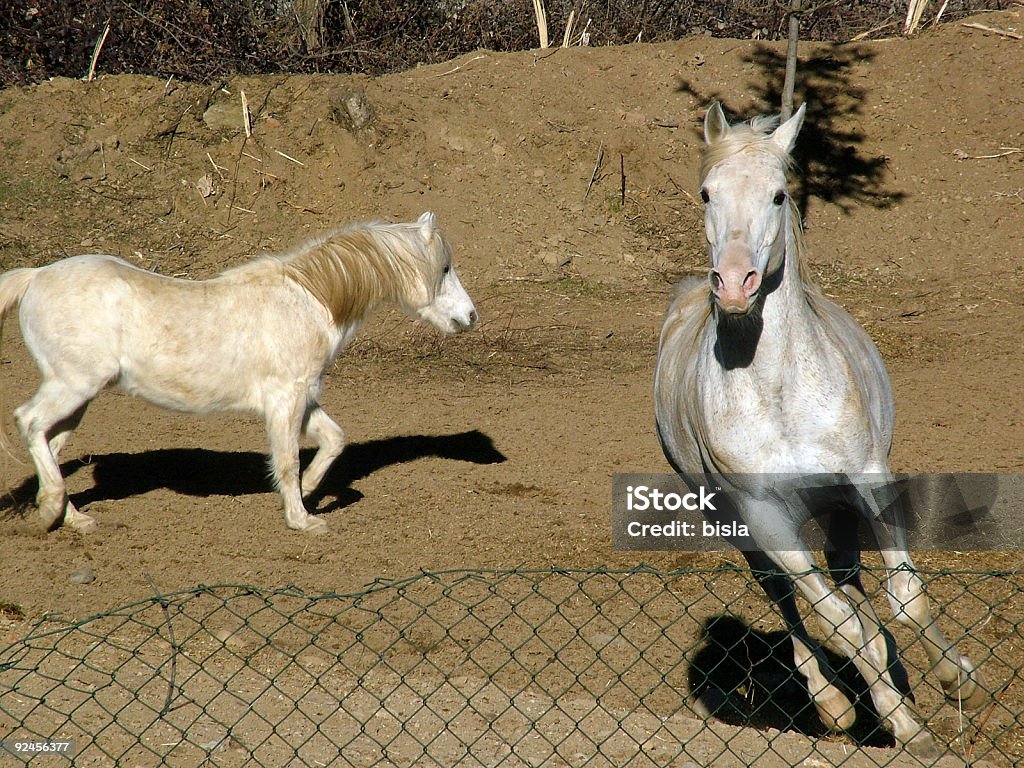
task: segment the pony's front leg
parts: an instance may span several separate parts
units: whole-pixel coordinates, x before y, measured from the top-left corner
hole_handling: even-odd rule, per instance
[[[281,398],[267,404],[265,417],[270,449],[270,465],[275,484],[283,500],[286,524],[289,528],[316,533],[327,532],[326,522],[309,514],[303,503],[300,483],[299,438],[302,422],[306,409],[306,394],[303,390],[298,397],[287,399]]]
[[[334,461],[342,452],[345,446],[345,436],[341,427],[330,418],[318,403],[314,403],[307,413],[305,425],[305,435],[319,446],[317,452],[307,468],[303,473],[301,479],[301,489],[303,496],[307,497],[316,491]]]
[[[795,667],[806,679],[808,690],[820,719],[831,730],[848,730],[855,724],[856,711],[850,701],[835,684],[835,674],[817,645],[813,642],[802,621],[796,602],[793,583],[789,578],[778,572],[772,561],[762,552],[745,550],[744,554],[758,582],[780,611],[789,629],[793,646]]]
[[[920,634],[931,665],[948,698],[963,705],[967,709],[978,709],[988,701],[989,693],[985,686],[980,672],[967,657],[961,656],[954,645],[947,640],[932,617],[928,597],[924,592],[922,582],[906,551],[886,549],[882,553],[888,572],[888,593],[890,604],[896,618]]]

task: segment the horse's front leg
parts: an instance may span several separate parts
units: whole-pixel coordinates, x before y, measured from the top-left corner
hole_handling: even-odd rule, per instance
[[[265,420],[270,448],[270,466],[274,482],[283,500],[286,524],[289,528],[315,533],[325,533],[328,527],[324,521],[309,514],[303,505],[300,481],[299,439],[304,415],[307,407],[305,390],[293,393],[291,397],[282,396],[270,399],[266,406]]]
[[[895,685],[888,667],[888,650],[884,636],[873,622],[846,599],[845,593],[836,593],[829,589],[808,552],[785,551],[773,553],[779,564],[792,575],[800,591],[818,616],[822,628],[838,648],[853,662],[870,689],[872,700],[879,715],[888,721],[898,742],[913,753],[923,757],[937,757],[940,753],[933,736],[916,721],[902,694]]]
[[[978,709],[989,700],[989,693],[984,684],[981,674],[967,657],[960,655],[955,646],[947,640],[932,617],[928,598],[923,589],[922,581],[905,550],[887,550],[881,552],[888,572],[888,593],[890,604],[896,618],[920,634],[931,665],[949,699],[969,709]]]
[[[345,435],[340,426],[330,418],[318,403],[314,403],[307,412],[304,430],[306,437],[314,441],[318,447],[317,453],[301,476],[301,490],[304,497],[308,497],[316,491],[334,461],[342,452],[345,446]]]
[[[790,632],[796,669],[805,677],[810,695],[820,719],[831,730],[848,730],[855,724],[856,712],[850,701],[836,685],[836,676],[818,645],[812,640],[803,623],[798,610],[793,582],[779,571],[763,552],[745,550],[744,554],[758,582],[780,611]]]

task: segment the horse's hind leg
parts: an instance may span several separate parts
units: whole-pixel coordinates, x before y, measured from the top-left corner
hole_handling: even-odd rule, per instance
[[[66,485],[60,471],[56,455],[66,442],[94,393],[84,396],[55,379],[45,380],[35,395],[15,411],[16,420],[33,460],[39,480],[37,503],[41,522],[46,530],[53,531],[64,521],[68,503]],[[70,525],[82,524],[81,515],[75,509],[72,518],[67,520]]]
[[[896,618],[920,635],[931,665],[948,698],[961,704],[968,709],[975,709],[985,704],[989,697],[980,673],[966,657],[960,655],[956,649],[944,636],[932,616],[928,598],[923,589],[923,583],[912,562],[906,546],[906,527],[902,500],[892,482],[877,486],[872,493],[859,495],[864,511],[870,521],[888,572],[888,594],[890,605]]]
[[[60,453],[81,421],[89,404],[85,403],[70,416],[59,423],[51,430],[49,442],[50,450],[55,460],[59,466]],[[78,510],[69,498],[66,503],[64,513],[64,524],[82,533],[89,533],[96,530],[97,524],[94,518]]]
[[[341,427],[330,418],[319,404],[313,404],[307,412],[304,431],[307,437],[315,441],[318,447],[316,454],[301,476],[301,489],[303,496],[307,497],[316,491],[330,467],[345,447],[345,436]]]

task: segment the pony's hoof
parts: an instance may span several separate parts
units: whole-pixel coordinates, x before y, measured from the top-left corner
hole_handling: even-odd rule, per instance
[[[937,760],[943,753],[932,734],[922,728],[914,737],[904,744],[905,749],[917,757],[924,760]]]
[[[961,657],[959,665],[962,671],[958,674],[958,678],[947,685],[943,685],[947,699],[952,703],[958,703],[966,710],[977,710],[986,704],[989,700],[989,693],[985,687],[980,673],[966,657]]]

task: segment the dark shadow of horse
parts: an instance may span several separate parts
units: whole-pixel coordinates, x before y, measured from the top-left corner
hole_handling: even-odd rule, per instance
[[[272,492],[266,454],[254,452],[226,452],[195,448],[172,448],[133,453],[111,453],[70,460],[61,465],[61,472],[68,477],[88,466],[93,468],[94,485],[89,489],[72,495],[71,501],[81,509],[95,502],[125,499],[159,489],[168,489],[183,495],[201,497],[218,495],[240,496]],[[477,429],[449,435],[410,435],[349,444],[333,465],[315,495],[307,499],[307,508],[320,514],[342,509],[364,497],[351,485],[386,467],[430,457],[481,464],[503,463],[507,457],[495,447],[491,438]],[[24,514],[32,505],[39,485],[34,474],[9,491],[0,501],[0,511],[7,517]],[[304,467],[311,459],[315,449],[303,449],[300,456]]]
[[[816,739],[830,733],[819,719],[802,674],[795,667],[789,633],[781,631],[767,633],[756,630],[734,616],[720,615],[708,619],[703,627],[701,647],[691,659],[688,682],[691,697],[704,713],[731,725],[797,732]],[[856,722],[847,735],[860,746],[893,747],[896,743],[873,707],[867,685],[849,660],[825,650],[825,654],[837,676],[836,683],[856,708]]]

